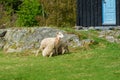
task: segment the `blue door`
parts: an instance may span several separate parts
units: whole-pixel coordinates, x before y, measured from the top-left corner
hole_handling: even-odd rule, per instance
[[[116,0],[102,0],[102,11],[103,9],[102,14],[102,21],[103,25],[115,25],[116,23]]]

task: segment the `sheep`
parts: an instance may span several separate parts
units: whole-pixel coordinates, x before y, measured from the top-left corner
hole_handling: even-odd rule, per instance
[[[51,57],[53,54],[55,50],[53,49],[55,49],[55,45],[54,41],[52,42],[50,42],[45,48],[44,50],[43,48],[42,54],[44,57],[47,56]]]
[[[61,40],[61,41],[58,48],[58,54],[62,54],[67,53],[69,52],[68,45],[69,45],[69,41]]]
[[[46,38],[42,40],[40,46],[39,50],[43,51],[46,46],[51,42],[54,42],[55,40],[55,38]]]
[[[58,54],[58,47],[60,43],[61,38],[63,38],[63,34],[59,32],[59,34],[58,32],[56,38],[54,38],[53,42],[50,42],[45,48],[42,53],[43,57],[45,55],[46,57],[46,54],[49,55],[50,58],[53,54],[54,53]]]
[[[41,50],[44,55],[47,49],[49,53],[52,51],[49,51],[48,49],[50,48],[51,45],[51,49],[53,49],[53,46],[54,46],[54,49],[55,50],[54,53],[57,53],[58,50],[57,49],[58,49],[58,46],[57,46],[59,43],[61,38],[63,38],[65,36],[61,32],[59,32],[56,34],[56,37],[53,37],[53,38],[46,38],[41,41],[40,48],[38,50],[36,54],[36,56],[38,55],[39,52]],[[53,50],[52,50],[53,51]],[[47,53],[46,53],[47,54]],[[51,54],[52,54],[52,53]]]

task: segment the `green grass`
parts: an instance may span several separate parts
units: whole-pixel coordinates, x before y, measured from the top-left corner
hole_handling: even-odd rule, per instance
[[[33,55],[32,54],[28,56],[20,55],[19,53],[3,54],[2,50],[1,52],[0,50],[0,80],[120,80],[120,45],[115,43],[110,43],[103,39],[100,39],[94,36],[91,36],[90,34],[91,39],[93,37],[97,43],[96,45],[91,46],[91,49],[86,50],[79,48],[73,49],[69,51],[72,51],[68,54],[66,54],[49,58],[43,57],[40,55],[37,57]],[[86,34],[88,33],[81,32],[81,34],[87,35]],[[94,34],[94,31],[93,32]]]

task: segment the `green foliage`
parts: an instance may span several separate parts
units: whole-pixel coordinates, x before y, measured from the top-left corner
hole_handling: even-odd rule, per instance
[[[18,6],[23,2],[20,0],[0,0],[0,28],[2,28],[14,26],[14,25],[16,18],[16,13],[15,15],[16,11],[17,9],[18,11]]]
[[[85,51],[87,50],[81,51],[83,50],[76,51],[74,52],[73,50],[71,54],[67,54],[50,58],[41,57],[43,56],[39,55],[38,57],[32,56],[34,55],[24,56],[20,56],[20,54],[19,53],[13,54],[2,54],[4,53],[0,52],[0,80],[102,80],[100,79],[104,80],[108,79],[109,80],[119,80],[120,78],[120,56],[120,45],[119,48],[117,44],[112,45],[114,44],[109,43],[109,45],[105,45],[108,47],[104,48],[99,47],[89,50]]]
[[[120,39],[120,35],[119,34],[118,39]]]
[[[67,26],[71,27],[75,26],[76,16],[76,0],[40,0],[41,4],[43,5],[44,9],[45,10],[47,14],[47,18],[45,18],[41,17],[39,20],[39,22],[44,24],[45,25],[50,25],[60,27],[69,27]],[[41,21],[44,20],[44,22]]]
[[[9,21],[10,23],[10,17],[8,12],[6,11],[1,10],[4,8],[1,6],[0,7],[0,28],[4,28],[5,26],[3,25],[6,25]]]
[[[6,17],[5,22],[3,18],[2,17],[2,21],[0,25],[0,26],[5,23],[7,23],[7,25],[5,25],[10,27],[13,26],[37,26],[35,25],[42,26],[50,26],[65,27],[69,27],[67,26],[71,27],[75,26],[76,16],[76,0],[0,0],[0,9],[2,6],[2,9],[0,11],[1,12],[5,12],[2,14],[0,13],[0,16],[1,14],[5,19]],[[1,21],[1,17],[0,19]]]
[[[41,15],[43,15],[43,11],[42,7],[38,1],[39,0],[24,0],[20,7],[19,6],[19,11],[17,12],[18,14],[17,25],[20,26],[34,26],[38,25],[38,23],[36,19],[36,16]]]

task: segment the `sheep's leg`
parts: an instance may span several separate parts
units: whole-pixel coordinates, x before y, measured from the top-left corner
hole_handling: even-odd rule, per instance
[[[67,47],[67,53],[69,53],[69,49]]]
[[[52,57],[53,53],[52,51],[49,56],[50,57]]]
[[[69,53],[68,45],[66,48],[66,52]]]
[[[66,53],[64,52],[69,53],[69,51],[68,47],[64,48],[63,46],[62,50],[62,54]]]
[[[41,47],[36,51],[36,56],[37,56],[39,52],[44,50],[44,47],[43,47],[39,46]]]
[[[55,49],[55,54],[58,55],[58,49],[59,48]]]
[[[58,49],[56,47],[53,51],[53,54],[58,55]]]
[[[63,47],[62,49],[62,54],[64,54],[65,53],[65,49]]]
[[[44,57],[48,55],[46,52],[45,48],[42,52],[42,56]]]

